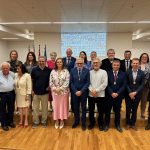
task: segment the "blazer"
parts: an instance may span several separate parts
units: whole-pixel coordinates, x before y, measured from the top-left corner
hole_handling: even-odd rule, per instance
[[[72,57],[71,58],[70,63],[68,65],[66,61],[67,61],[67,57],[64,57],[63,59],[64,65],[69,72],[70,72],[72,68],[74,68],[76,60],[76,58]]]
[[[120,70],[124,72],[126,72],[126,70],[125,59],[121,60],[121,65]],[[131,66],[132,61],[130,59],[129,69],[133,68]]]
[[[138,68],[137,77],[135,81],[135,84],[134,84],[132,72],[132,70],[131,68],[128,72],[127,70],[126,76],[127,74],[127,89],[129,93],[132,92],[137,92],[137,94],[141,92],[143,88],[144,84],[144,75],[143,71],[142,71],[139,69]]]
[[[108,72],[108,83],[107,90],[110,96],[112,93],[118,93],[119,96],[122,97],[124,96],[124,92],[126,85],[126,77],[124,72],[120,71],[118,71],[116,82],[116,84],[114,84],[115,80],[114,78],[114,74],[112,70]]]
[[[32,86],[31,78],[30,74],[27,73],[23,74],[23,75],[19,80],[18,73],[16,73],[15,76],[15,92],[17,88],[19,88],[19,92],[21,92],[18,94],[23,95],[31,94]]]
[[[76,67],[72,69],[70,73],[70,86],[71,90],[74,94],[78,91],[81,91],[82,93],[86,92],[84,93],[88,94],[88,88],[90,84],[90,74],[88,69],[83,67],[82,70],[80,77],[80,81],[78,75],[78,71],[77,67]]]
[[[112,65],[109,59],[107,58],[102,60],[102,64],[100,68],[108,72],[108,71],[112,70]],[[116,58],[113,59],[115,60],[119,60],[120,62],[120,59]]]

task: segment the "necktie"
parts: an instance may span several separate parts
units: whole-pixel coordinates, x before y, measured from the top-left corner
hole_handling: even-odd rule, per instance
[[[70,58],[68,58],[67,65],[71,64],[70,63]]]
[[[78,77],[80,81],[81,72],[81,69],[79,67],[78,72]]]
[[[114,71],[114,84],[116,84],[117,76],[117,71]]]
[[[126,70],[130,69],[129,68],[129,63],[127,59],[126,64]]]

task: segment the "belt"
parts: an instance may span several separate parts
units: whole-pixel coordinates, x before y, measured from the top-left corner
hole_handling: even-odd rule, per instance
[[[14,92],[14,90],[6,92],[0,92],[0,94],[8,94]]]

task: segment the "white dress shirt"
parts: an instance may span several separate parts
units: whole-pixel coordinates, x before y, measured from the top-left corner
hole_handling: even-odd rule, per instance
[[[15,74],[13,72],[9,71],[9,74],[6,76],[4,75],[2,71],[0,71],[0,92],[9,92],[13,90],[14,90],[14,78]]]
[[[106,71],[101,69],[97,70],[99,71],[91,70],[90,73],[90,81],[89,92],[89,96],[92,97],[93,97],[91,93],[92,90],[96,90],[97,94],[97,97],[105,97],[105,90],[107,86],[108,82],[108,76]]]

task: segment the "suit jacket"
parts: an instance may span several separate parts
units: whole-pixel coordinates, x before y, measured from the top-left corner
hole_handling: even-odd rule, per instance
[[[114,84],[115,80],[114,78],[114,74],[112,70],[108,72],[108,83],[107,90],[110,96],[111,96],[112,93],[118,93],[118,96],[122,98],[123,98],[124,94],[124,92],[126,85],[126,77],[124,72],[120,71],[118,71],[116,82],[116,84]]]
[[[71,58],[70,62],[71,63],[67,64],[67,57],[64,57],[63,60],[65,66],[69,72],[70,72],[72,68],[74,68],[76,60],[76,58],[72,57]]]
[[[108,71],[112,70],[112,65],[109,59],[107,58],[103,60],[102,61],[101,69],[102,69],[108,72]],[[120,59],[116,58],[113,59],[115,60],[119,60],[120,62]]]
[[[20,93],[18,94],[23,95],[31,94],[32,89],[32,85],[31,78],[30,74],[27,73],[23,74],[23,75],[19,80],[18,73],[16,73],[15,76],[15,92],[17,87],[18,89],[19,87],[19,91]]]
[[[76,67],[72,69],[70,73],[70,84],[71,90],[74,94],[78,91],[82,91],[80,92],[85,93],[88,95],[88,88],[90,84],[90,74],[88,69],[83,67],[82,70],[80,77],[80,81],[78,75],[78,71],[77,67]]]
[[[137,77],[135,81],[135,85],[134,82],[132,73],[132,69],[131,69],[126,73],[127,75],[127,89],[129,93],[132,92],[136,92],[138,93],[136,94],[141,93],[142,90],[144,85],[144,75],[143,71],[142,71],[139,69],[138,68]]]
[[[126,72],[126,68],[125,59],[121,60],[121,65],[120,70],[124,72]],[[129,69],[133,68],[131,66],[132,61],[130,59]]]

